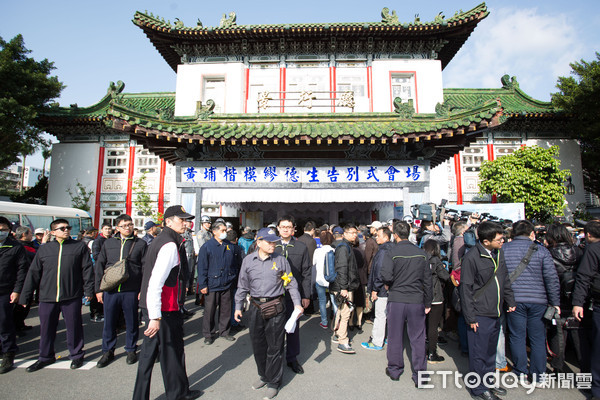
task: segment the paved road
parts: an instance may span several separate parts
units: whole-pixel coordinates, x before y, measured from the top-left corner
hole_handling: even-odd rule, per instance
[[[384,374],[386,363],[385,351],[368,351],[361,348],[359,343],[368,339],[371,325],[365,325],[365,333],[351,332],[357,355],[348,355],[337,352],[330,340],[330,332],[319,328],[319,316],[301,318],[301,352],[299,360],[304,367],[305,375],[295,375],[286,367],[283,384],[278,399],[395,399],[399,398],[456,399],[471,399],[465,389],[456,388],[451,378],[444,390],[441,375],[433,376],[434,389],[416,389],[407,370],[397,383],[392,381]],[[57,355],[62,358],[53,366],[34,373],[28,373],[24,370],[37,356],[39,325],[36,308],[32,309],[27,323],[35,327],[18,341],[20,347],[18,368],[0,377],[0,399],[131,399],[137,367],[125,364],[124,333],[119,334],[115,361],[104,369],[94,368],[101,355],[101,336],[102,324],[89,322],[88,307],[84,307],[86,361],[82,369],[73,371],[69,367],[64,324],[60,323],[56,345]],[[250,386],[257,376],[248,330],[238,333],[235,343],[217,339],[212,346],[205,345],[201,336],[202,310],[189,301],[187,307],[198,313],[185,324],[186,365],[192,389],[204,390],[204,399],[261,399],[265,390],[253,391]],[[553,400],[584,399],[585,395],[576,389],[537,389],[529,396],[524,388],[510,389],[506,399],[536,399]],[[432,371],[455,370],[466,372],[468,360],[461,356],[456,343],[451,341],[440,349],[440,354],[446,357],[446,361],[429,367]],[[160,367],[157,363],[153,375],[151,398],[165,399]]]

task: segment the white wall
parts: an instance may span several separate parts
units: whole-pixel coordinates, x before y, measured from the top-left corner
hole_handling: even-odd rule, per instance
[[[450,167],[448,162],[445,162],[431,169],[430,178],[430,201],[437,204],[443,199],[451,200],[449,193],[449,179],[454,179],[453,168]],[[454,196],[454,201],[456,196]]]
[[[48,201],[48,205],[57,206],[72,207],[71,198],[67,191],[70,187],[73,192],[76,188],[76,182],[80,183],[88,190],[96,191],[99,155],[99,143],[55,143],[52,147],[51,170],[49,180]],[[90,201],[90,214],[94,216],[96,198],[93,196]]]
[[[418,109],[418,113],[435,113],[435,104],[443,102],[443,91],[441,62],[438,60],[418,60],[408,59],[406,60],[374,60],[372,65],[373,79],[373,112],[389,112],[393,110],[391,95],[391,89],[390,72],[395,72],[402,73],[406,72],[415,73],[416,77],[416,89]]]
[[[203,99],[203,83],[205,78],[213,78],[224,77],[225,81],[225,106],[222,112],[229,113],[239,113],[243,112],[243,100],[245,97],[245,66],[241,63],[210,63],[205,64],[179,64],[177,74],[175,116],[187,116],[194,115],[197,101],[203,101],[203,104],[207,99]]]

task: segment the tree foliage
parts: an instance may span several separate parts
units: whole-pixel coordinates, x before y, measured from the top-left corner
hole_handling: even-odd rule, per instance
[[[18,161],[20,156],[33,154],[37,149],[47,145],[46,140],[41,136],[42,131],[34,126],[33,122],[40,111],[49,106],[50,101],[59,96],[61,91],[64,87],[56,76],[49,76],[50,72],[55,68],[52,62],[45,59],[38,62],[26,55],[32,51],[25,48],[22,35],[18,35],[8,42],[0,38],[0,149],[0,170]]]
[[[47,201],[48,185],[48,176],[42,176],[36,184],[25,191],[21,193],[15,193],[10,195],[11,201],[19,203],[40,204],[45,205]]]
[[[570,175],[570,170],[560,170],[560,162],[556,157],[559,151],[558,145],[546,149],[536,146],[520,148],[511,155],[504,156],[493,161],[483,162],[479,175],[481,182],[479,186],[481,194],[496,194],[499,202],[504,203],[521,202],[525,204],[525,210],[527,218],[545,222],[555,215],[563,215],[565,200],[564,196],[566,191],[564,184],[566,178]]]
[[[585,188],[592,193],[600,194],[600,53],[596,52],[596,60],[591,62],[581,61],[570,64],[572,77],[559,77],[556,85],[560,92],[552,94],[552,101],[553,105],[571,115],[570,122],[571,137],[580,141]]]
[[[133,203],[138,211],[145,217],[150,217],[156,223],[160,224],[163,219],[163,214],[159,212],[154,212],[154,205],[150,195],[148,192],[146,183],[147,177],[145,171],[139,178],[135,179],[132,183],[132,191],[135,196]]]
[[[71,198],[71,202],[73,207],[88,211],[90,210],[90,199],[94,196],[94,192],[92,189],[88,189],[82,184],[76,180],[76,189],[67,188],[67,192]]]

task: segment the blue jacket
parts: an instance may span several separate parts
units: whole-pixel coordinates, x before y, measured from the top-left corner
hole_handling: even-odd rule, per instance
[[[215,238],[211,238],[200,249],[197,262],[198,278],[197,280],[199,289],[208,288],[209,292],[216,291],[223,291],[229,289],[238,276],[242,261],[241,248],[224,239],[221,245]]]
[[[538,245],[538,250],[534,252],[528,265],[524,270],[511,285],[516,302],[521,303],[542,304],[547,305],[560,306],[560,287],[557,272],[551,254],[545,247]],[[525,256],[532,242],[529,237],[523,236],[517,236],[511,242],[504,244],[502,248],[505,256],[505,260],[509,275],[516,270],[521,261]]]

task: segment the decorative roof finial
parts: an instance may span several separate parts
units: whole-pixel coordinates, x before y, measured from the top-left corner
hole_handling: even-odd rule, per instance
[[[381,12],[382,20],[381,22],[388,24],[399,24],[399,22],[397,14],[395,10],[394,9],[390,15],[388,7],[384,7]]]
[[[226,17],[226,14],[223,14],[222,19],[221,17],[219,28],[226,29],[231,28],[237,25],[236,20],[236,16],[235,12],[230,12],[228,17]]]

